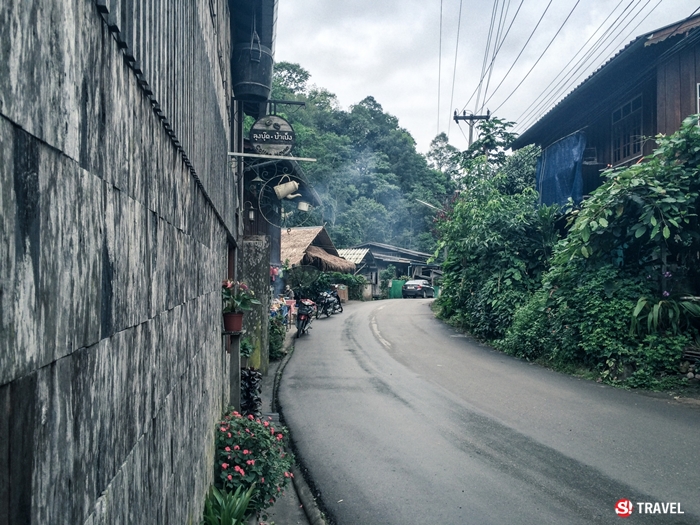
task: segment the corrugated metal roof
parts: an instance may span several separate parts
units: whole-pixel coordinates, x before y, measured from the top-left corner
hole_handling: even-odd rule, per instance
[[[358,264],[363,261],[365,257],[370,250],[367,248],[357,249],[342,249],[338,250],[339,256],[353,263]]]

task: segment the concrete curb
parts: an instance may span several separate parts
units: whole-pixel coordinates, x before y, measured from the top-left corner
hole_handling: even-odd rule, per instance
[[[327,525],[325,520],[307,483],[297,465],[293,465],[292,470],[293,477],[292,479],[294,488],[301,503],[310,525]],[[271,403],[271,407],[273,412],[281,413],[277,398],[279,385],[284,369],[294,351],[294,339],[292,336],[289,341],[285,340],[285,344],[288,348],[288,353],[280,364],[276,372],[273,384],[273,389]]]

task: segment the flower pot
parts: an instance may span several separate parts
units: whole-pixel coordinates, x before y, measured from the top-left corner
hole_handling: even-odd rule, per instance
[[[224,313],[223,316],[224,323],[224,327],[225,331],[230,332],[238,332],[242,331],[243,317],[243,313]]]

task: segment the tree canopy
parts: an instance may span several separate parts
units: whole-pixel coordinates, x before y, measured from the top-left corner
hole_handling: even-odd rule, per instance
[[[325,225],[337,247],[347,247],[369,241],[382,242],[420,251],[433,252],[436,241],[432,231],[435,211],[417,201],[423,201],[441,209],[454,191],[457,165],[446,142],[436,142],[427,159],[417,151],[415,141],[408,131],[400,126],[397,118],[385,112],[379,102],[370,95],[346,110],[342,109],[335,95],[327,90],[309,83],[311,75],[298,64],[280,62],[275,65],[272,99],[305,101],[305,107],[278,105],[278,114],[289,121],[294,128],[297,139],[293,152],[295,156],[316,158],[317,162],[304,164],[305,174],[320,196],[324,205],[312,212],[316,223]]]

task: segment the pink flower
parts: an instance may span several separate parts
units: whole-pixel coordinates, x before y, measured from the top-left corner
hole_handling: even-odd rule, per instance
[[[250,453],[247,449],[244,449],[243,452],[244,455],[246,455]]]
[[[235,445],[234,448],[235,451],[240,450],[240,447],[237,445]]]
[[[230,447],[226,446],[228,447],[225,447],[225,451],[229,452],[231,451]]]
[[[248,419],[252,421],[253,419],[254,421],[254,417],[253,415],[249,415],[248,418]]]
[[[269,423],[270,422],[266,421],[262,424],[266,427],[269,427]]]
[[[232,435],[229,431],[229,433],[227,433],[227,437],[230,438],[232,437]]]
[[[249,465],[253,465],[255,464],[255,460],[247,460],[247,462],[245,462]]]
[[[289,472],[284,471],[286,472],[284,472],[284,477],[289,478]]]
[[[232,480],[233,478],[233,476],[232,475],[228,475],[227,478],[228,480]]]
[[[226,428],[222,426],[221,428],[220,426],[220,431],[222,432],[226,432]]]
[[[265,482],[265,478],[263,477],[261,477],[261,483],[264,483]]]
[[[278,434],[276,438],[277,438],[278,442],[279,441],[283,439],[283,435],[282,434]]]
[[[223,470],[224,468],[224,470],[228,468],[229,465],[226,463],[222,463],[221,466]]]
[[[243,469],[239,469],[239,471],[238,471],[241,476],[245,476],[245,471]]]

